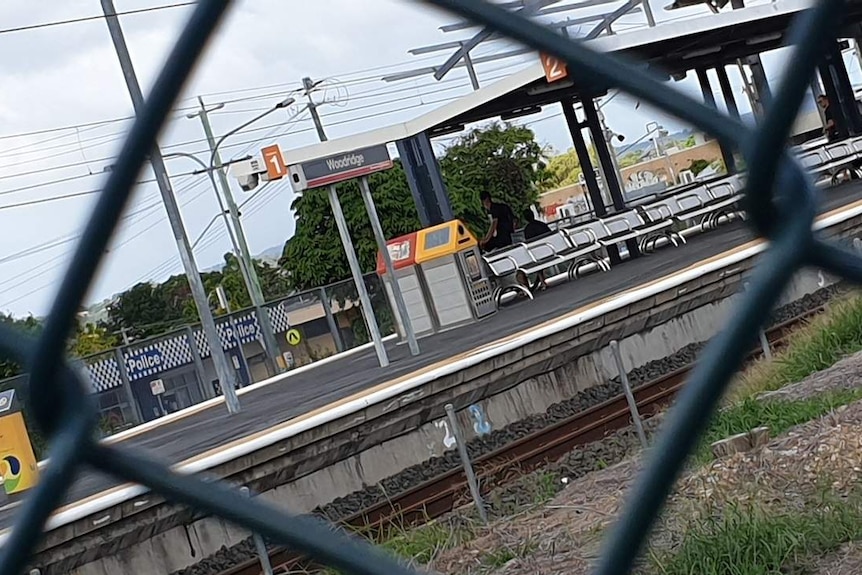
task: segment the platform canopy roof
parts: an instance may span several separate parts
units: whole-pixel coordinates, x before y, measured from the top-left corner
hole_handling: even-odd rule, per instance
[[[584,41],[586,45],[597,51],[632,57],[668,77],[698,68],[733,62],[737,58],[773,50],[785,45],[785,35],[794,16],[813,4],[814,0],[774,0],[773,2],[689,19],[660,23],[655,26]],[[371,146],[391,143],[425,132],[431,136],[456,130],[463,125],[557,102],[564,98],[580,98],[583,88],[568,78],[549,85],[545,79],[544,70],[537,56],[535,64],[409,121],[398,123],[338,139],[284,151],[285,165],[291,165],[340,154]],[[862,0],[850,0],[848,24],[862,21]],[[240,176],[255,172],[250,161],[232,164],[231,174]]]

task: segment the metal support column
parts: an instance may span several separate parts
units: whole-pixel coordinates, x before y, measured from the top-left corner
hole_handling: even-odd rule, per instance
[[[131,384],[125,362],[124,356],[122,352],[123,348],[117,348],[115,351],[115,359],[117,363],[122,382],[122,387],[127,400],[130,404],[134,416],[136,420],[135,423],[138,424],[144,421],[140,406],[135,398],[131,388]]]
[[[724,65],[720,65],[715,68],[721,89],[729,115],[735,119],[740,119],[740,116],[736,102],[726,69]]]
[[[472,60],[470,56],[469,51],[465,51],[463,57],[464,63],[470,79],[473,90],[479,90],[480,86],[477,74],[474,67]]]
[[[266,361],[267,370],[270,376],[281,372],[277,359],[279,351],[269,316],[264,307],[265,301],[258,275],[254,267],[254,263],[241,222],[238,208],[232,194],[231,188],[224,168],[218,167],[216,170],[221,188],[221,193],[225,200],[234,232],[236,237],[240,270],[246,283],[247,290],[260,326]],[[209,121],[208,112],[202,98],[198,98],[202,109],[198,113],[201,120],[211,153],[216,166],[221,166],[222,162],[217,150],[214,135]]]
[[[829,56],[828,56],[819,64],[818,68],[824,92],[829,101],[832,108],[833,116],[836,124],[839,130],[839,134],[843,131],[846,135],[847,129],[847,120],[842,109],[840,98],[836,84]]]
[[[713,108],[717,109],[717,105],[707,70],[699,67],[696,72],[705,104]],[[727,149],[725,145],[720,143],[720,147],[723,161],[727,170],[728,174],[732,174],[736,173],[735,159],[731,150]]]
[[[606,142],[604,130],[599,118],[595,102],[591,96],[583,96],[581,102],[584,110],[585,122],[591,134],[604,177],[608,189],[616,212],[622,212],[626,210],[626,203],[623,197],[618,175],[615,169],[615,163],[611,157],[611,152]],[[630,239],[625,242],[630,259],[637,258],[640,254],[636,239]]]
[[[768,108],[771,97],[771,91],[766,73],[763,66],[761,58],[759,54],[755,54],[744,59],[744,63],[748,65],[749,69],[751,70],[752,80],[756,94],[756,98],[762,113]]]
[[[829,55],[830,65],[835,83],[836,90],[840,99],[841,109],[846,121],[845,127],[849,135],[856,135],[862,132],[862,118],[859,113],[854,91],[852,84],[850,80],[840,47],[837,42],[830,43]]]
[[[216,397],[215,391],[211,385],[207,385],[206,373],[199,349],[191,327],[186,326],[185,331],[186,336],[195,367],[198,383],[203,399],[210,399]]]
[[[425,132],[395,143],[407,178],[410,189],[414,199],[422,226],[427,227],[452,220],[454,217],[445,184],[429,138]]]
[[[574,106],[574,100],[568,99],[560,102],[573,143],[575,151],[579,159],[587,188],[588,193],[596,217],[602,218],[608,214],[605,205],[582,132],[580,124]],[[606,248],[612,265],[620,263],[621,259],[616,244]]]
[[[362,273],[337,194],[337,189],[335,185],[331,185],[328,189],[329,200],[353,278],[359,295],[363,317],[373,342],[380,366],[385,367],[389,366],[389,361],[367,290]]]
[[[325,314],[327,322],[335,344],[338,353],[345,351],[345,345],[339,328],[331,308],[331,298],[328,296],[325,288],[323,287],[318,288],[319,298]]]
[[[415,356],[419,355],[420,351],[410,317],[401,290],[388,249],[385,236],[374,203],[367,177],[362,176],[360,180],[360,189],[379,251],[382,255],[386,272],[386,277],[385,281],[389,283],[395,302],[395,312],[399,317],[411,354]]]
[[[178,249],[203,328],[211,347],[214,365],[223,390],[227,409],[231,414],[240,412],[240,406],[235,387],[235,374],[227,362],[226,356],[219,342],[214,319],[210,310],[208,300],[180,214],[159,147],[155,145],[150,155],[150,160]],[[112,39],[136,113],[140,113],[144,104],[144,100],[112,0],[100,0]]]

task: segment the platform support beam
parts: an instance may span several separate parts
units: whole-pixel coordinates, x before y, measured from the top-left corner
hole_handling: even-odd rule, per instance
[[[591,138],[597,154],[608,192],[609,191],[615,212],[622,212],[626,210],[626,206],[616,168],[616,164],[611,156],[611,151],[604,136],[604,128],[600,121],[594,98],[585,94],[581,99],[585,117],[585,123],[590,132]],[[625,241],[627,249],[630,258],[635,258],[640,255],[639,248],[635,239]]]
[[[602,195],[581,129],[581,125],[575,110],[575,102],[571,99],[567,99],[560,102],[563,112],[573,143],[574,148],[579,160],[591,205],[595,216],[600,218],[607,215],[607,211],[604,198]],[[612,265],[620,263],[621,259],[616,245],[608,247],[607,251]]]
[[[706,105],[711,107],[717,109],[717,105],[707,70],[699,67],[696,72],[702,93],[703,98]],[[724,164],[729,175],[737,173],[733,152],[724,144],[720,142],[720,147]]]
[[[434,154],[429,137],[424,132],[395,143],[397,148],[419,216],[420,221],[423,227],[429,227],[454,219],[450,202],[439,165]]]
[[[837,85],[833,67],[831,65],[831,59],[828,54],[818,67],[824,94],[828,98],[839,133],[839,137],[841,137],[849,132],[848,119],[842,104]]]
[[[748,65],[751,71],[752,81],[754,89],[753,99],[758,117],[763,117],[771,99],[771,89],[770,89],[767,76],[763,67],[762,60],[759,54],[755,54],[744,59],[743,63]]]
[[[821,76],[828,97],[834,108],[836,120],[844,135],[854,135],[862,133],[862,120],[857,107],[854,93],[838,42],[836,41],[830,43],[825,59],[820,68]]]
[[[736,101],[725,66],[723,64],[716,67],[715,69],[728,113],[731,117],[738,120],[740,117]]]

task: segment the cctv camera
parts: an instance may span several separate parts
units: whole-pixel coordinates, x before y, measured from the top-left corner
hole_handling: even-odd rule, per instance
[[[236,177],[238,181],[242,190],[247,192],[253,190],[258,186],[259,182],[259,175],[255,173],[249,174]]]

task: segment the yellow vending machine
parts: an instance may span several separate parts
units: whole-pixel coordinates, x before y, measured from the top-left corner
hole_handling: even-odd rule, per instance
[[[0,479],[6,496],[12,498],[33,487],[38,482],[38,467],[37,462],[24,421],[20,403],[16,399],[15,388],[0,392]]]

